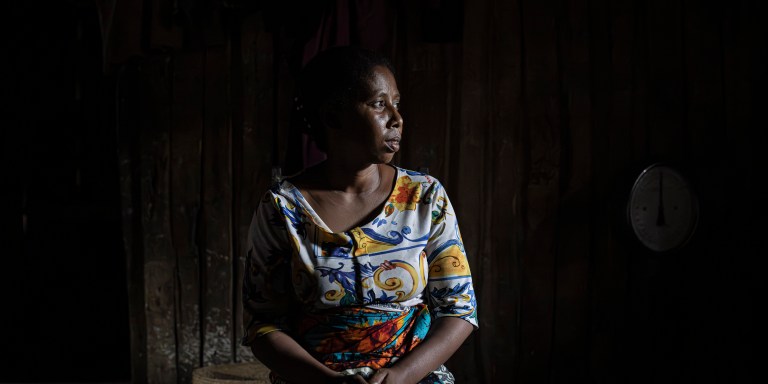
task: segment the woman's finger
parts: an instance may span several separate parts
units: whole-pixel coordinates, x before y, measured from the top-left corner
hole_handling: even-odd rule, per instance
[[[368,384],[364,378],[360,375],[357,374],[353,375],[343,376],[341,380],[337,381],[341,384]]]
[[[386,370],[382,369],[382,370],[377,371],[372,378],[368,380],[368,384],[382,384],[386,376],[387,375]]]

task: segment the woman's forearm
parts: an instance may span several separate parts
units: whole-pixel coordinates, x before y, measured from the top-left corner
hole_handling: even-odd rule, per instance
[[[473,326],[465,320],[459,318],[443,317],[437,319],[426,339],[409,353],[395,363],[393,368],[399,371],[402,378],[406,378],[408,382],[416,383],[437,368],[451,357],[473,330]]]
[[[427,338],[409,353],[397,361],[392,368],[383,369],[372,378],[371,383],[416,383],[438,367],[451,357],[473,330],[473,326],[463,319],[444,317],[436,320]],[[252,344],[252,350],[255,356],[269,368],[288,381],[298,383],[333,381],[340,379],[340,374],[323,365],[313,357],[291,337],[281,331],[275,331],[258,338]],[[387,377],[387,370],[395,370],[398,374]],[[352,382],[365,382],[359,378],[355,378]]]
[[[313,357],[291,337],[280,331],[275,331],[262,336],[256,339],[251,347],[256,358],[280,376],[293,383],[301,383],[324,382],[324,379],[330,379],[341,375],[327,367]]]

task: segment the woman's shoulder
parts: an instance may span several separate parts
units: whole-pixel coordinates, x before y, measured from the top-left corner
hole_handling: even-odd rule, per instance
[[[418,200],[424,203],[433,203],[437,194],[444,194],[443,186],[437,178],[425,172],[411,170],[395,166],[398,176],[394,191],[395,198],[406,193],[414,197],[418,197]]]
[[[281,179],[273,181],[271,185],[265,190],[261,190],[263,191],[260,197],[260,204],[269,204],[275,208],[279,208],[288,205],[295,205],[298,200],[298,190],[287,178],[281,178]]]
[[[408,169],[393,165],[396,170],[398,180],[406,178],[412,182],[418,182],[422,184],[426,184],[430,185],[435,184],[440,184],[439,180],[435,177],[427,173]]]

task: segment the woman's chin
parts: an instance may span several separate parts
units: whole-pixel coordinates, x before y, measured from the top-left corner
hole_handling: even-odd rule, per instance
[[[395,153],[385,153],[379,156],[378,157],[379,163],[386,164],[390,163],[393,160]]]

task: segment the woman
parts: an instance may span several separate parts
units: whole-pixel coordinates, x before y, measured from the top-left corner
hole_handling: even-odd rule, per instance
[[[400,145],[404,123],[398,109],[400,97],[390,63],[376,53],[358,48],[330,48],[311,61],[301,74],[297,107],[310,134],[327,154],[327,160],[279,183],[266,193],[252,219],[244,280],[244,325],[247,331],[242,343],[251,347],[255,356],[272,370],[272,383],[453,383],[453,377],[442,365],[477,326],[474,291],[454,212],[442,185],[431,176],[394,167],[389,164]]]

